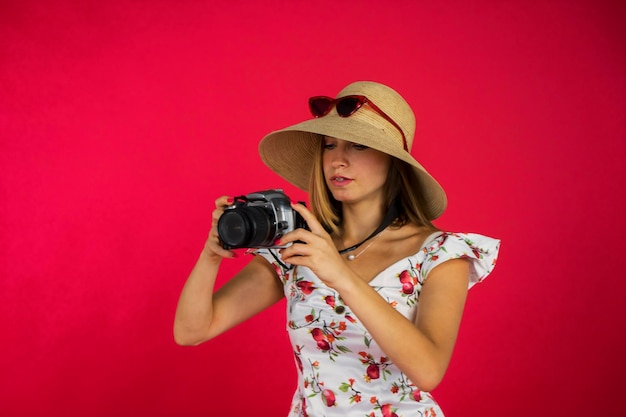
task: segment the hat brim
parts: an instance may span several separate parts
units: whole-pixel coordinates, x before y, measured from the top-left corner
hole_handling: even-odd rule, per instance
[[[270,169],[298,188],[308,191],[315,152],[323,136],[329,136],[364,145],[388,154],[408,164],[413,168],[420,183],[421,190],[424,194],[427,207],[427,217],[431,220],[438,218],[445,210],[447,203],[447,197],[442,187],[410,153],[388,141],[382,141],[378,139],[382,135],[388,136],[390,133],[384,125],[373,126],[371,121],[365,121],[355,117],[344,118],[332,113],[324,117],[308,120],[286,128],[272,132],[265,136],[259,144],[259,153],[262,160]]]

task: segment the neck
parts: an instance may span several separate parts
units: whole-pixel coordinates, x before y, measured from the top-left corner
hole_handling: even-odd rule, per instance
[[[368,237],[380,224],[382,222],[383,214],[379,213],[365,212],[360,215],[358,214],[350,214],[344,208],[341,236],[342,240],[348,245],[356,243]]]
[[[372,237],[372,233],[380,227],[383,222],[386,222],[385,228],[391,220],[385,218],[387,214],[382,207],[378,210],[372,210],[372,205],[362,205],[358,206],[348,205],[344,205],[343,210],[343,217],[342,232],[340,238],[342,247],[347,248],[356,244],[361,243],[365,240]]]

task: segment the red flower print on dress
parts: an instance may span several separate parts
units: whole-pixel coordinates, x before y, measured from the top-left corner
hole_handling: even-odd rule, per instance
[[[422,401],[422,393],[413,383],[406,379],[404,374],[401,374],[400,378],[391,385],[390,392],[394,394],[400,394],[400,398],[399,401],[402,402],[407,396],[418,402]]]
[[[332,308],[334,309],[335,307],[335,297],[331,295],[329,295],[324,298],[324,299],[326,303],[327,304]]]
[[[368,366],[368,367],[366,371],[367,376],[372,380],[373,379],[378,379],[380,376],[380,369],[378,365],[373,363]]]
[[[371,404],[375,404],[374,410],[381,410],[382,416],[385,417],[398,417],[397,413],[396,415],[397,408],[393,408],[391,404],[387,403],[381,405],[376,397],[372,397],[370,400]],[[371,412],[368,416],[374,417],[376,416],[375,412]]]
[[[311,394],[306,395],[309,398],[315,397],[321,394],[322,402],[328,407],[335,406],[336,402],[336,397],[334,392],[330,389],[325,387],[323,381],[319,380],[319,362],[310,362],[312,372],[308,377],[304,378],[304,385],[305,389],[310,389]]]
[[[413,399],[418,402],[421,401],[421,391],[418,389],[417,389],[413,391],[412,394]]]
[[[303,281],[297,281],[295,285],[299,288],[302,293],[306,295],[310,295],[313,291],[315,288],[311,282],[302,280]]]
[[[398,417],[396,413],[395,414],[395,409],[392,408],[391,404],[384,404],[383,406],[382,404],[381,410],[383,417]]]
[[[313,330],[312,328],[311,334],[313,338],[316,342],[318,348],[324,351],[330,350],[331,346],[327,339],[326,335],[322,329],[318,328],[314,328]]]
[[[417,303],[417,298],[421,289],[421,286],[418,286],[419,282],[418,278],[419,276],[419,271],[409,262],[410,268],[403,271],[397,275],[402,287],[401,286],[402,297],[406,300],[406,304],[411,307]]]
[[[327,407],[331,407],[335,405],[336,398],[334,392],[328,389],[324,389],[322,392],[323,399],[324,403]]]
[[[402,284],[402,292],[405,294],[412,294],[414,290],[414,286],[417,280],[413,278],[410,274],[408,270],[407,270],[400,272],[399,279]]]
[[[392,373],[385,368],[391,364],[387,357],[381,357],[380,361],[376,362],[372,355],[366,352],[359,352],[360,360],[364,365],[367,365],[366,372],[363,377],[365,381],[369,383],[373,380],[376,380],[380,378],[382,372],[383,379],[386,380],[387,375]]]
[[[450,235],[450,234],[446,233],[439,238],[435,239],[435,242],[431,246],[423,248],[423,251],[427,257],[428,261],[436,261],[440,256],[436,254],[441,250],[446,253],[447,251],[444,245]]]
[[[424,417],[436,417],[437,415],[434,409],[433,408],[429,408],[424,415]]]
[[[346,307],[340,297],[336,297],[333,295],[328,295],[324,297],[325,303],[333,309],[336,314],[342,314],[346,313],[345,315],[346,318],[351,321],[353,320],[346,311]]]
[[[305,301],[307,297],[313,293],[317,288],[312,281],[297,273],[296,274],[297,269],[287,275],[292,278],[285,281],[285,285],[289,287],[289,299],[299,301]]]
[[[345,337],[341,336],[342,332],[346,330],[347,327],[345,322],[341,322],[337,323],[334,321],[329,324],[323,323],[323,328],[316,327],[311,330],[311,334],[317,345],[318,349],[329,352],[330,359],[334,361],[334,357],[335,357],[342,353],[351,352],[350,349],[342,345],[337,344],[334,342],[345,340]]]
[[[361,402],[362,398],[361,396],[361,392],[355,389],[354,387],[355,379],[351,378],[349,378],[348,382],[342,382],[339,387],[339,391],[346,393],[350,390],[352,394],[350,397],[350,404],[357,403]]]

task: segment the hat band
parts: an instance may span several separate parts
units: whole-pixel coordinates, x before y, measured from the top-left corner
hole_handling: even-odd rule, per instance
[[[400,126],[389,116],[365,96],[359,95],[350,95],[338,98],[334,98],[326,96],[314,96],[309,99],[309,107],[312,114],[315,118],[323,117],[329,113],[335,105],[338,115],[345,118],[352,115],[364,105],[367,104],[376,112],[396,128],[401,134],[403,143],[403,147],[406,152],[409,152],[406,138],[404,133]]]

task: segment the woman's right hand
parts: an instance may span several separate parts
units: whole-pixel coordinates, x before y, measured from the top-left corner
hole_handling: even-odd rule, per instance
[[[215,202],[215,208],[212,213],[212,223],[210,232],[204,247],[204,254],[210,258],[218,260],[222,258],[236,258],[237,254],[230,250],[224,249],[218,235],[218,222],[223,213],[225,208],[234,203],[234,199],[229,196],[220,196]]]

